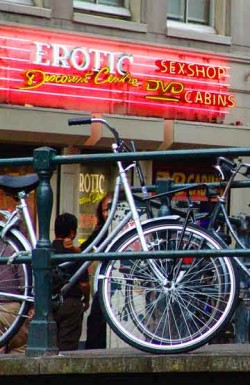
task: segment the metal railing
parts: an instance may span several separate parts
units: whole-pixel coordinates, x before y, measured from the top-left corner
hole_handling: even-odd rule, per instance
[[[31,263],[34,275],[35,295],[35,315],[30,324],[28,344],[26,351],[26,356],[39,356],[51,354],[56,354],[58,350],[56,344],[55,338],[56,332],[56,325],[53,319],[51,299],[51,260],[64,261],[68,259],[80,260],[127,259],[126,253],[120,253],[117,255],[111,252],[79,255],[73,254],[54,255],[51,249],[49,232],[53,201],[53,195],[50,180],[53,173],[57,165],[96,162],[105,161],[106,162],[144,160],[159,160],[170,161],[184,159],[204,158],[222,156],[234,157],[241,156],[250,156],[250,148],[222,148],[210,149],[188,150],[157,151],[114,154],[99,154],[77,155],[59,156],[54,149],[47,147],[42,147],[34,150],[33,157],[19,158],[0,159],[0,165],[9,165],[13,166],[26,165],[32,165],[37,173],[40,181],[37,190],[38,238],[36,247],[32,252],[31,258],[27,257],[21,257],[14,263]],[[235,255],[235,250],[226,250],[209,250],[195,251],[195,256],[198,257],[205,254],[209,256],[231,256]],[[192,256],[192,251],[183,251],[169,251],[169,256]],[[150,258],[166,258],[165,252],[160,251],[150,252]],[[136,252],[129,258],[147,258],[147,253],[143,252]],[[250,256],[250,249],[242,250],[237,249],[237,256]],[[236,182],[235,187],[250,187],[250,182]],[[7,263],[8,258],[1,258],[0,264]],[[150,186],[151,191],[157,190],[157,185],[155,186]]]

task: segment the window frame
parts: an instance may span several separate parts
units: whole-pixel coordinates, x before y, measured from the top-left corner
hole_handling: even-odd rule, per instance
[[[167,36],[188,39],[196,40],[228,45],[232,45],[232,37],[226,34],[226,12],[225,12],[228,0],[211,0],[210,19],[210,25],[198,24],[199,23],[182,22],[171,20],[167,18],[166,24],[167,30]],[[216,27],[221,24],[224,27],[217,31]]]
[[[114,15],[114,16],[126,18],[130,18],[131,14],[129,10],[129,0],[124,0],[124,7],[120,7],[105,5],[95,4],[77,0],[73,0],[73,5],[74,11],[83,12],[88,12],[100,14],[104,14],[108,16]]]
[[[51,17],[51,10],[48,5],[49,5],[48,0],[35,0],[33,1],[37,3],[32,5],[22,4],[20,3],[0,0],[0,11],[7,12],[11,12],[15,14],[25,15],[32,16],[40,17],[48,19],[52,18]],[[42,1],[43,7],[40,6],[41,2]]]
[[[32,0],[2,0],[3,3],[12,4],[22,5],[27,6],[35,6],[34,1]]]
[[[214,0],[210,0],[209,18],[208,23],[194,22],[188,20],[191,18],[188,14],[188,1],[190,0],[184,0],[185,2],[183,11],[183,15],[180,15],[180,18],[183,18],[183,21],[175,20],[174,21],[174,17],[171,18],[167,17],[168,21],[185,24],[187,26],[191,24],[192,25],[203,27],[214,27],[214,20],[215,6],[215,2]]]
[[[5,4],[23,6],[36,7],[45,8],[49,8],[48,1],[49,0],[1,0],[1,3],[5,3]]]

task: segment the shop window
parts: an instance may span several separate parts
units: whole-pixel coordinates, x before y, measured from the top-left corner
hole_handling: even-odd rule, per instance
[[[230,7],[230,3],[225,0],[167,0],[167,23],[168,35],[177,37],[215,42],[229,44],[231,43],[231,38],[228,37],[229,33],[228,29],[229,23]]]
[[[130,17],[129,4],[129,0],[76,0],[78,1],[74,1],[74,8],[80,11],[81,11],[98,14],[103,14],[109,16],[125,17]]]

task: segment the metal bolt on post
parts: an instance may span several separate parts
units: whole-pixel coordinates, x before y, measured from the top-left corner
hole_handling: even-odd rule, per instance
[[[156,181],[157,190],[156,188],[156,194],[162,194],[166,192],[170,191],[173,180],[171,179],[160,179]],[[168,195],[163,195],[161,198],[161,204],[158,215],[160,217],[164,216],[172,214],[171,213],[169,199]]]

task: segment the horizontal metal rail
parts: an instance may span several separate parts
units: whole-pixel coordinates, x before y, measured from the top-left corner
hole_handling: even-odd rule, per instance
[[[192,158],[204,158],[220,156],[226,156],[230,157],[237,156],[250,156],[250,148],[233,147],[229,148],[221,147],[223,148],[198,149],[184,150],[149,151],[144,152],[113,154],[114,153],[79,155],[67,155],[63,156],[59,155],[55,155],[51,160],[53,165],[62,164],[67,164],[91,162],[98,162],[102,160],[113,162],[118,161],[147,160],[159,160],[166,159],[177,160],[181,158],[189,159]],[[0,159],[0,165],[10,165],[14,166],[23,165],[29,165],[33,164],[34,158],[32,157],[23,157],[21,158],[8,158]]]
[[[98,261],[121,260],[151,259],[162,259],[179,257],[191,257],[195,258],[212,257],[243,257],[250,256],[250,249],[205,249],[203,250],[166,250],[164,251],[150,250],[150,253],[144,251],[126,252],[119,252],[119,255],[115,252],[82,253],[76,254],[69,253],[67,254],[51,254],[51,261],[58,263],[66,261],[82,262],[89,261]],[[30,254],[30,256],[21,256],[16,259],[14,263],[30,263],[32,258]],[[5,257],[0,257],[0,264],[5,264],[9,262],[9,258]]]
[[[114,154],[113,153],[80,155],[55,156],[52,161],[53,164],[67,164],[87,162],[94,162],[103,160],[115,162],[116,161],[150,160],[154,159],[155,160],[170,160],[178,160],[181,158],[189,159],[192,158],[204,158],[222,156],[232,157],[233,156],[250,156],[250,148],[241,148],[237,147],[233,148],[227,148],[223,147],[223,148],[180,150],[152,151],[142,152],[138,152]]]

